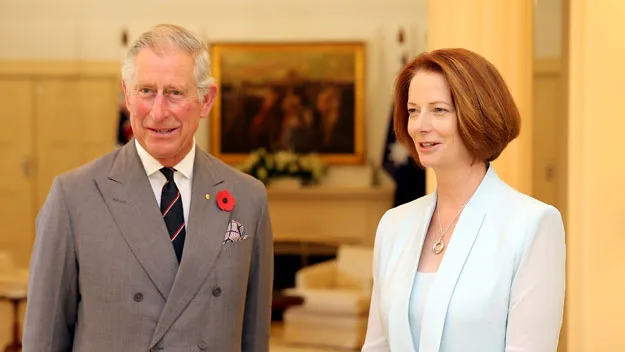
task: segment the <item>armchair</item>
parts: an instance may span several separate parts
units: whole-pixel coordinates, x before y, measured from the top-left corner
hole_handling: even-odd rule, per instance
[[[290,343],[333,346],[343,348],[360,348],[364,342],[366,331],[369,305],[372,286],[372,265],[373,249],[369,247],[345,245],[339,247],[336,259],[309,266],[297,271],[295,287],[286,290],[288,295],[301,296],[305,302],[301,305],[287,309],[284,314],[284,340]]]

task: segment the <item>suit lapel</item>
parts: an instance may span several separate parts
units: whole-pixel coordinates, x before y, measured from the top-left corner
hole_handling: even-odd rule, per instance
[[[388,320],[390,323],[397,322],[397,324],[389,327],[389,340],[391,351],[414,351],[412,336],[409,320],[409,307],[415,275],[417,271],[423,244],[432,215],[437,194],[427,195],[425,207],[416,209],[415,214],[422,214],[421,221],[414,221],[412,215],[400,231],[404,239],[397,242],[397,247],[400,251],[399,258],[395,267],[392,289],[391,307]]]
[[[152,347],[160,340],[186,307],[204,283],[220,252],[231,213],[219,209],[216,202],[216,195],[220,190],[227,189],[232,193],[231,187],[218,172],[220,165],[211,161],[207,155],[196,148],[196,154],[193,174],[189,220],[181,263],[170,294],[157,325],[152,341]],[[210,194],[210,199],[206,200],[206,194]]]
[[[474,198],[463,211],[458,221],[448,248],[442,261],[426,302],[422,323],[422,329],[420,341],[420,346],[425,352],[439,351],[449,304],[457,282],[478,234],[485,217],[485,212],[479,204],[479,200]]]
[[[96,179],[97,185],[112,216],[125,240],[135,256],[157,288],[164,299],[168,298],[176,273],[178,265],[172,246],[152,189],[135,147],[134,140],[121,148],[114,162],[108,176]]]

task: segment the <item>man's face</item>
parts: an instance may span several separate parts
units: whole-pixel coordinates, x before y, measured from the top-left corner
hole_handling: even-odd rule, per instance
[[[194,58],[189,54],[173,47],[164,47],[157,50],[150,48],[144,48],[136,55],[134,75],[128,85],[122,83],[134,136],[144,149],[164,166],[174,167],[192,148],[194,135],[198,127],[200,119],[206,117],[209,112],[216,94],[216,86],[211,86],[201,102],[194,80]]]

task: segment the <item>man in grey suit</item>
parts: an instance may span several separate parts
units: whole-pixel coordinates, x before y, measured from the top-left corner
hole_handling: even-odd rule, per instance
[[[56,178],[37,220],[37,233],[32,256],[23,344],[25,352],[66,351],[108,352],[133,351],[268,351],[269,343],[273,265],[272,233],[264,187],[259,181],[237,171],[196,147],[194,138],[200,119],[207,116],[217,93],[209,72],[209,57],[202,40],[182,27],[160,24],[142,35],[130,48],[122,70],[122,84],[135,138],[121,148],[90,163]]]

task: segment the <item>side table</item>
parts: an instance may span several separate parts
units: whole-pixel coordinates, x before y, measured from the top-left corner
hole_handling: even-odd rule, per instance
[[[9,344],[5,346],[3,352],[22,352],[22,346],[20,334],[19,317],[19,305],[26,300],[27,292],[24,290],[15,289],[17,290],[0,290],[0,300],[5,300],[11,303],[13,308],[13,319],[12,340]]]

